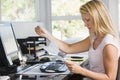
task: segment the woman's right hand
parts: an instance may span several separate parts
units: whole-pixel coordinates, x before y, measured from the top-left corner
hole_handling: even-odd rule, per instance
[[[47,38],[49,40],[50,40],[54,37],[50,34],[52,33],[50,33],[45,29],[44,29],[39,26],[35,27],[35,32],[40,36]]]
[[[38,26],[36,27],[35,28],[35,32],[39,35],[43,37],[46,37],[46,33]]]
[[[65,60],[65,63],[70,71],[71,72],[77,74],[81,74],[81,72],[83,68],[77,64],[71,61]]]

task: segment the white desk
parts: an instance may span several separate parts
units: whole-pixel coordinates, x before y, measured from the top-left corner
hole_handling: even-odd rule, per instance
[[[8,76],[0,76],[0,80],[10,80],[10,77]]]
[[[62,72],[62,73],[45,73],[40,71],[40,66],[41,66],[41,64],[36,64],[24,70],[23,70],[17,73],[17,74],[19,74],[19,75],[32,75],[33,76],[33,75],[36,75],[36,76],[57,76],[57,75],[66,75],[70,73],[70,71],[68,70],[66,72]],[[87,53],[84,54],[82,53],[82,54],[78,54],[77,56],[79,56],[79,57],[84,57],[83,61],[80,61],[79,64],[83,63],[87,59]],[[76,54],[66,55],[66,57],[68,57],[69,58],[70,56],[76,56]],[[83,55],[82,54],[83,54]],[[53,79],[52,79],[53,80]]]
[[[24,75],[40,75],[38,76],[42,75],[44,76],[47,75],[65,75],[69,73],[71,71],[67,70],[66,72],[58,73],[45,73],[40,71],[40,68],[41,64],[36,64],[28,68],[17,73],[17,74]]]
[[[68,69],[66,72],[58,73],[45,73],[40,71],[40,68],[41,64],[36,64],[28,68],[17,73],[17,74],[22,75],[36,76],[37,76],[38,79],[40,76],[45,76],[47,79],[48,80],[49,79],[50,80],[50,79],[54,80],[55,77],[61,75],[66,75],[70,73],[70,71]],[[43,78],[44,77],[42,77],[42,78]],[[55,80],[56,80],[56,79],[55,78]]]

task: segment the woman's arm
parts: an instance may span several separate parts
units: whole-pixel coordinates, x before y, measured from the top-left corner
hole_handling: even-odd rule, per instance
[[[81,41],[71,44],[69,44],[60,40],[56,38],[55,39],[56,41],[59,46],[60,50],[66,53],[70,53],[68,54],[73,53],[78,53],[83,52],[88,50],[90,46],[90,38],[88,36],[87,38]]]
[[[113,45],[109,45],[111,44],[107,45],[106,45],[104,49],[103,58],[104,62],[105,72],[108,78],[112,80],[116,79],[114,80],[116,80],[117,73],[118,65],[118,49]]]
[[[100,73],[91,71],[81,67],[78,65],[72,62],[66,61],[65,62],[67,65],[70,71],[74,73],[83,75],[90,78],[94,80],[116,80],[118,65],[118,51],[116,47],[112,45],[109,45],[105,46],[103,53],[103,58],[105,70],[105,73]]]
[[[88,37],[85,39],[81,41],[71,44],[69,44],[63,41],[56,38],[50,33],[46,30],[42,30],[42,27],[41,29],[38,25],[35,29],[35,32],[39,35],[48,39],[49,40],[55,40],[59,47],[61,51],[65,52],[66,53],[76,53],[86,51],[89,49],[90,45],[90,38]],[[49,34],[49,35],[48,36],[48,34]]]

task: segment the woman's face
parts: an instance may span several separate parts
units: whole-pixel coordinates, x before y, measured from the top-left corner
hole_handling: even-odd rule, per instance
[[[92,17],[88,14],[81,14],[82,20],[83,20],[85,25],[89,30],[90,32],[94,32],[94,22]]]

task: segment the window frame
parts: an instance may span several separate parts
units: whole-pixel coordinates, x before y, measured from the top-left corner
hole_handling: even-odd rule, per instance
[[[115,0],[102,0],[102,1],[106,6],[109,10],[110,14],[111,17],[116,29],[119,35],[120,31],[120,29],[119,31],[120,27],[118,26],[120,26],[119,17],[117,16],[120,16],[119,14],[120,14],[118,10],[119,10],[119,2],[120,4],[119,0],[113,1]],[[52,18],[51,22],[57,20],[55,21],[60,20],[74,20],[72,19],[77,20],[82,18],[78,16],[52,16]],[[113,4],[114,4],[114,6],[110,6]],[[116,16],[115,17],[115,15],[116,15]]]
[[[52,21],[59,20],[74,20],[72,19],[77,20],[82,18],[78,16],[52,16],[51,13],[51,0],[34,0],[36,1],[35,5],[36,3],[36,21],[39,21],[44,23],[46,25],[44,26],[48,31],[52,32]],[[118,15],[119,17],[119,10],[118,12],[119,5],[118,7],[119,3],[119,0],[113,1],[115,0],[102,0],[107,6],[111,14],[113,21],[114,22],[117,29],[117,31],[120,25],[118,24],[120,24],[119,19]],[[0,7],[0,22],[1,20],[1,5]],[[114,6],[110,6],[113,4],[114,4]],[[0,4],[1,4],[1,0],[0,0]],[[119,30],[118,32],[120,32]],[[114,16],[115,15],[117,16]]]

